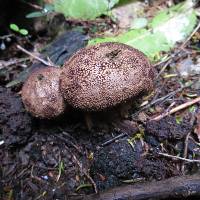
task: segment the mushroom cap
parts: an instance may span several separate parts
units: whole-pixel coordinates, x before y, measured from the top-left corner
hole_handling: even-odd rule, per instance
[[[64,99],[59,89],[59,79],[61,70],[59,68],[51,67],[45,67],[35,71],[30,75],[24,84],[22,88],[22,100],[24,104],[26,110],[36,117],[43,118],[51,118],[55,117],[59,115],[63,112],[65,108]]]
[[[113,42],[106,43],[101,43],[96,45],[83,48],[76,52],[64,65],[60,79],[60,88],[62,93],[68,104],[76,108],[91,111],[96,111],[111,107],[124,102],[134,97],[143,92],[147,92],[153,88],[154,70],[147,58],[143,53],[127,45]]]

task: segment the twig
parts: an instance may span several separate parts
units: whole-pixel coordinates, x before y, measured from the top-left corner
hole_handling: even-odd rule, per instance
[[[190,138],[191,138],[190,134],[191,136],[191,132],[189,132],[186,137],[185,139],[184,146],[184,150],[183,157],[186,158],[187,158],[188,154],[188,144]],[[193,112],[190,120],[190,125],[193,126],[196,118],[195,116],[196,114],[196,112],[197,111]],[[184,169],[185,167],[184,162],[181,167],[182,172],[184,173]]]
[[[180,48],[182,48],[180,49],[184,48],[187,43],[193,36],[198,30],[200,27],[200,21],[199,23],[192,33],[190,35],[181,46]]]
[[[153,67],[155,67],[167,62],[170,58],[171,60],[171,56],[168,57],[164,60],[161,61],[154,64],[153,63]]]
[[[194,138],[190,136],[189,139],[191,139],[196,145],[200,147],[200,143],[197,142]]]
[[[185,144],[184,151],[184,155],[183,153],[184,158],[187,158],[188,148],[188,142],[191,132],[189,132],[186,137],[185,139],[184,146]]]
[[[178,89],[175,91],[171,92],[164,96],[160,98],[156,99],[152,101],[148,104],[144,106],[138,111],[131,116],[134,117],[139,113],[144,110],[149,108],[154,105],[158,103],[163,102],[168,99],[172,97],[177,93],[181,91],[185,88],[187,87],[185,86],[186,87],[182,87]]]
[[[82,155],[82,152],[71,140],[67,139],[64,137],[59,135],[55,135],[55,136],[65,143],[65,144],[73,147],[79,152],[77,153],[81,153]]]
[[[0,69],[2,69],[9,66],[23,62],[28,60],[31,58],[19,58],[21,59],[17,59],[6,61],[0,60]]]
[[[110,144],[116,140],[122,137],[127,136],[127,134],[126,133],[122,133],[113,138],[101,144],[100,146],[103,147],[109,144]]]
[[[195,141],[194,140],[190,135],[191,135],[191,132],[189,132],[186,137],[185,139],[184,146],[183,157],[186,158],[187,158],[188,154],[188,144],[190,138],[191,140],[191,137],[194,142],[197,142]],[[191,127],[193,127],[196,117],[195,116],[196,112],[193,112],[191,117],[190,122]],[[182,163],[181,168],[182,173],[184,173],[185,166],[184,163]]]
[[[171,56],[162,68],[158,74],[157,74],[156,78],[157,80],[164,71],[170,63],[172,59],[172,56]]]
[[[192,100],[182,104],[172,109],[168,112],[157,116],[158,117],[156,117],[151,120],[159,120],[169,115],[181,110],[186,108],[194,104],[199,102],[200,100],[200,96]]]
[[[34,166],[34,164],[31,168],[30,176],[31,175],[30,177],[40,182],[43,182],[44,184],[44,180],[41,178],[37,176],[34,176],[33,174]]]
[[[13,34],[10,34],[6,35],[0,36],[0,39],[5,40],[3,39],[9,38],[13,36]]]
[[[186,137],[185,140],[184,145],[184,149],[183,158],[185,158],[186,160],[188,153],[188,143],[191,132],[189,132]],[[184,171],[185,165],[183,164],[182,163],[181,170],[183,173]]]
[[[98,194],[98,190],[96,184],[92,178],[88,173],[85,168],[83,168],[81,163],[79,161],[73,153],[72,155],[74,160],[82,171],[87,178],[89,179],[93,186],[96,194],[97,192]]]
[[[16,47],[25,53],[39,61],[43,63],[43,64],[48,66],[52,66],[52,63],[49,62],[44,60],[44,59],[41,58],[35,55],[22,47],[23,46],[17,45]]]
[[[171,155],[164,153],[160,153],[162,152],[158,153],[160,155],[171,158],[180,160],[188,162],[194,163],[197,162],[195,163],[200,163],[200,160],[193,159],[189,159],[178,156]]]
[[[166,116],[169,115],[170,109],[175,105],[175,101],[171,103],[164,112],[163,114],[162,112],[162,116]]]
[[[23,3],[24,3],[30,6],[31,7],[32,7],[38,10],[43,10],[43,7],[40,6],[29,2],[24,1]]]

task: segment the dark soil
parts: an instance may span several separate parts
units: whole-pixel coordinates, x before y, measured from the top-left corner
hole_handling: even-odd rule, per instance
[[[177,118],[173,117],[169,116],[171,117],[165,117],[165,118],[158,121],[148,121],[146,124],[146,133],[155,137],[161,142],[162,142],[165,140],[173,141],[178,140],[184,139],[189,132],[191,132],[192,128],[189,119],[184,119],[181,124],[177,124],[176,119]]]
[[[4,141],[6,146],[8,147],[18,145],[25,144],[30,136],[31,136],[32,122],[31,118],[27,112],[25,110],[22,104],[20,96],[9,90],[0,86],[0,108],[1,106],[0,115],[0,128],[1,132],[0,133],[0,140]]]
[[[178,173],[172,163],[171,164],[165,159],[161,159],[155,155],[145,155],[145,145],[140,141],[135,142],[134,146],[132,146],[128,143],[127,138],[116,142],[98,151],[94,155],[94,162],[92,166],[92,174],[96,183],[100,190],[104,190],[112,187],[117,186],[123,183],[133,182],[133,180],[137,181],[138,180],[146,180],[144,179],[150,180],[154,179],[159,180],[169,177]]]

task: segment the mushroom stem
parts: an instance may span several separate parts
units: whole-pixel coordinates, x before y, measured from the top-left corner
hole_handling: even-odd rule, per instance
[[[85,123],[88,130],[91,131],[93,125],[92,118],[90,113],[87,112],[84,114],[85,116],[84,115],[85,119]]]
[[[121,104],[119,107],[119,109],[120,117],[123,119],[127,119],[129,114],[129,110],[131,107],[131,106],[130,102],[126,102],[128,103]]]

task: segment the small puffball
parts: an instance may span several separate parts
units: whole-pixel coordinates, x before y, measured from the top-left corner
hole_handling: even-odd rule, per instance
[[[105,109],[127,101],[128,100],[144,92],[148,92],[153,89],[154,70],[151,64],[143,53],[127,45],[113,42],[103,43],[81,49],[72,56],[64,65],[60,79],[60,88],[62,93],[68,104],[69,104],[73,107],[90,111],[96,111]]]
[[[61,70],[59,68],[51,67],[46,67],[35,71],[30,75],[24,84],[22,90],[22,100],[24,104],[26,110],[32,114],[33,116],[41,118],[53,118],[59,115],[64,112],[65,107],[64,100],[61,93],[59,89],[59,79]]]

